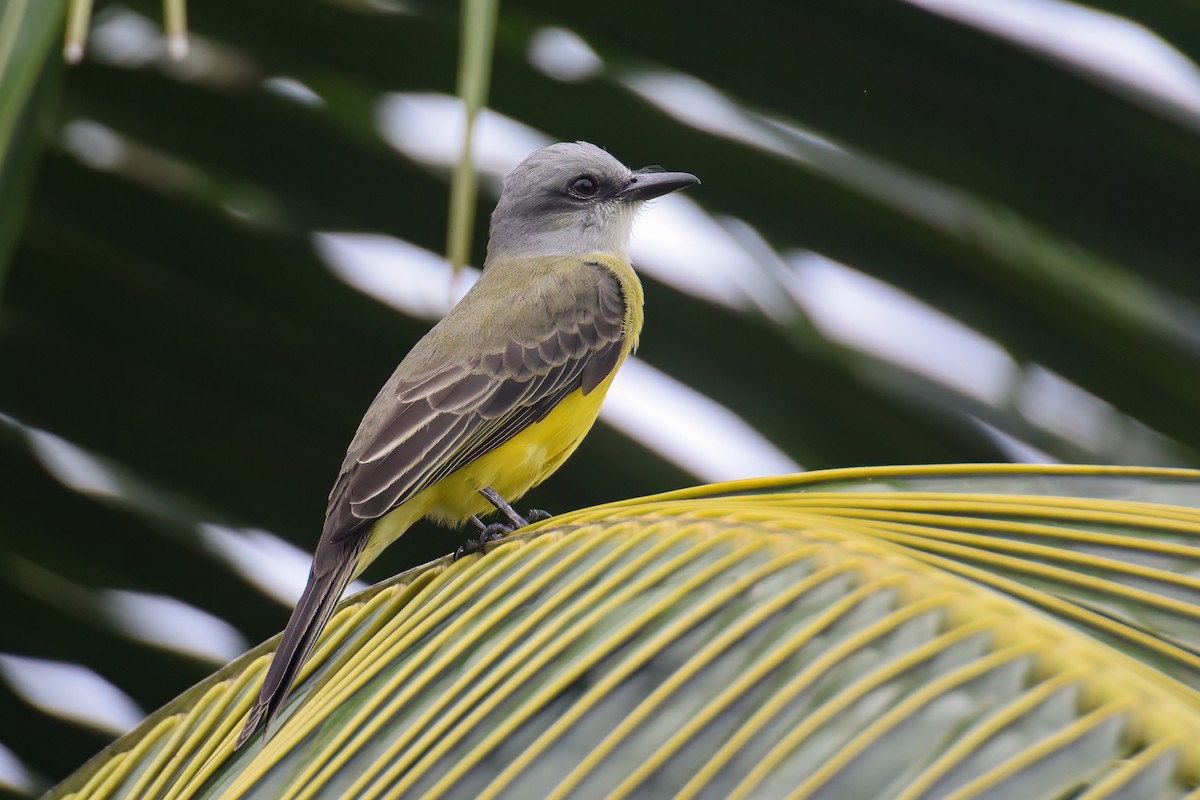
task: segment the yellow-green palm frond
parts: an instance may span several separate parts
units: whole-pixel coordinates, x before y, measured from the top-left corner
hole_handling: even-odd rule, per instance
[[[270,739],[234,753],[231,746],[268,659],[270,642],[176,700],[57,789],[58,797],[392,798],[675,797],[935,798],[1186,797],[1200,784],[1200,580],[1200,472],[1104,468],[953,466],[836,471],[712,486],[564,514],[479,556],[415,569],[348,601],[334,619]]]

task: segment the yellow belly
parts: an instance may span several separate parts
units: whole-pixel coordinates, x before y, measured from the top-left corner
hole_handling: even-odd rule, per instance
[[[483,514],[491,510],[490,504],[478,493],[479,489],[490,486],[511,503],[552,474],[575,450],[592,427],[616,372],[616,368],[604,381],[585,397],[579,390],[565,397],[543,420],[530,426],[499,447],[419,493],[381,518],[372,529],[367,545],[359,559],[356,575],[384,549],[420,518],[427,516],[440,524],[459,525],[473,515]]]

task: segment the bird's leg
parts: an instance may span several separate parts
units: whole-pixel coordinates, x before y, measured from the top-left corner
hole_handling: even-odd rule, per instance
[[[548,512],[536,509],[529,511],[529,518],[522,517],[500,494],[490,487],[484,487],[478,491],[498,511],[506,517],[511,524],[499,523],[485,524],[479,517],[474,515],[469,518],[469,522],[479,533],[478,538],[470,539],[457,549],[454,555],[455,561],[466,555],[483,550],[487,544],[491,543],[519,528],[527,526],[532,521],[538,521],[552,517]]]
[[[493,507],[507,518],[515,529],[528,525],[529,521],[516,512],[509,503],[494,490],[490,487],[482,487],[479,492]]]
[[[551,518],[552,514],[544,510],[538,509],[531,509],[525,517],[520,516],[502,496],[490,487],[484,487],[480,492],[496,509],[506,516],[513,525],[514,529],[526,526],[531,523]]]

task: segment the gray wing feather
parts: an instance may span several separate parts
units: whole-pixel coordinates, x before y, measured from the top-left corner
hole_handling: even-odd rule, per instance
[[[385,415],[365,441],[356,440],[331,494],[324,535],[332,543],[347,538],[431,484],[500,446],[530,425],[544,418],[563,399],[577,388],[588,394],[615,368],[623,350],[625,301],[617,279],[597,266],[601,279],[566,313],[546,320],[544,330],[499,344],[494,351],[481,353],[471,364],[428,367],[418,380],[397,385],[390,396],[376,401],[389,403]]]

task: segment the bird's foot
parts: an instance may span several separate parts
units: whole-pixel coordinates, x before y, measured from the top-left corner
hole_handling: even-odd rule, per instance
[[[466,555],[484,550],[487,544],[492,543],[515,530],[525,527],[531,523],[551,518],[552,514],[540,509],[533,509],[528,512],[528,517],[521,516],[496,491],[489,487],[485,487],[478,492],[485,498],[508,520],[508,524],[500,523],[486,524],[477,516],[472,516],[469,521],[479,532],[479,537],[468,541],[456,550],[454,557],[455,562]]]
[[[494,543],[513,531],[515,527],[501,523],[494,523],[482,527],[477,538],[468,540],[455,551],[453,561],[457,561],[467,555],[485,551],[488,545]],[[482,524],[474,516],[471,522]]]

